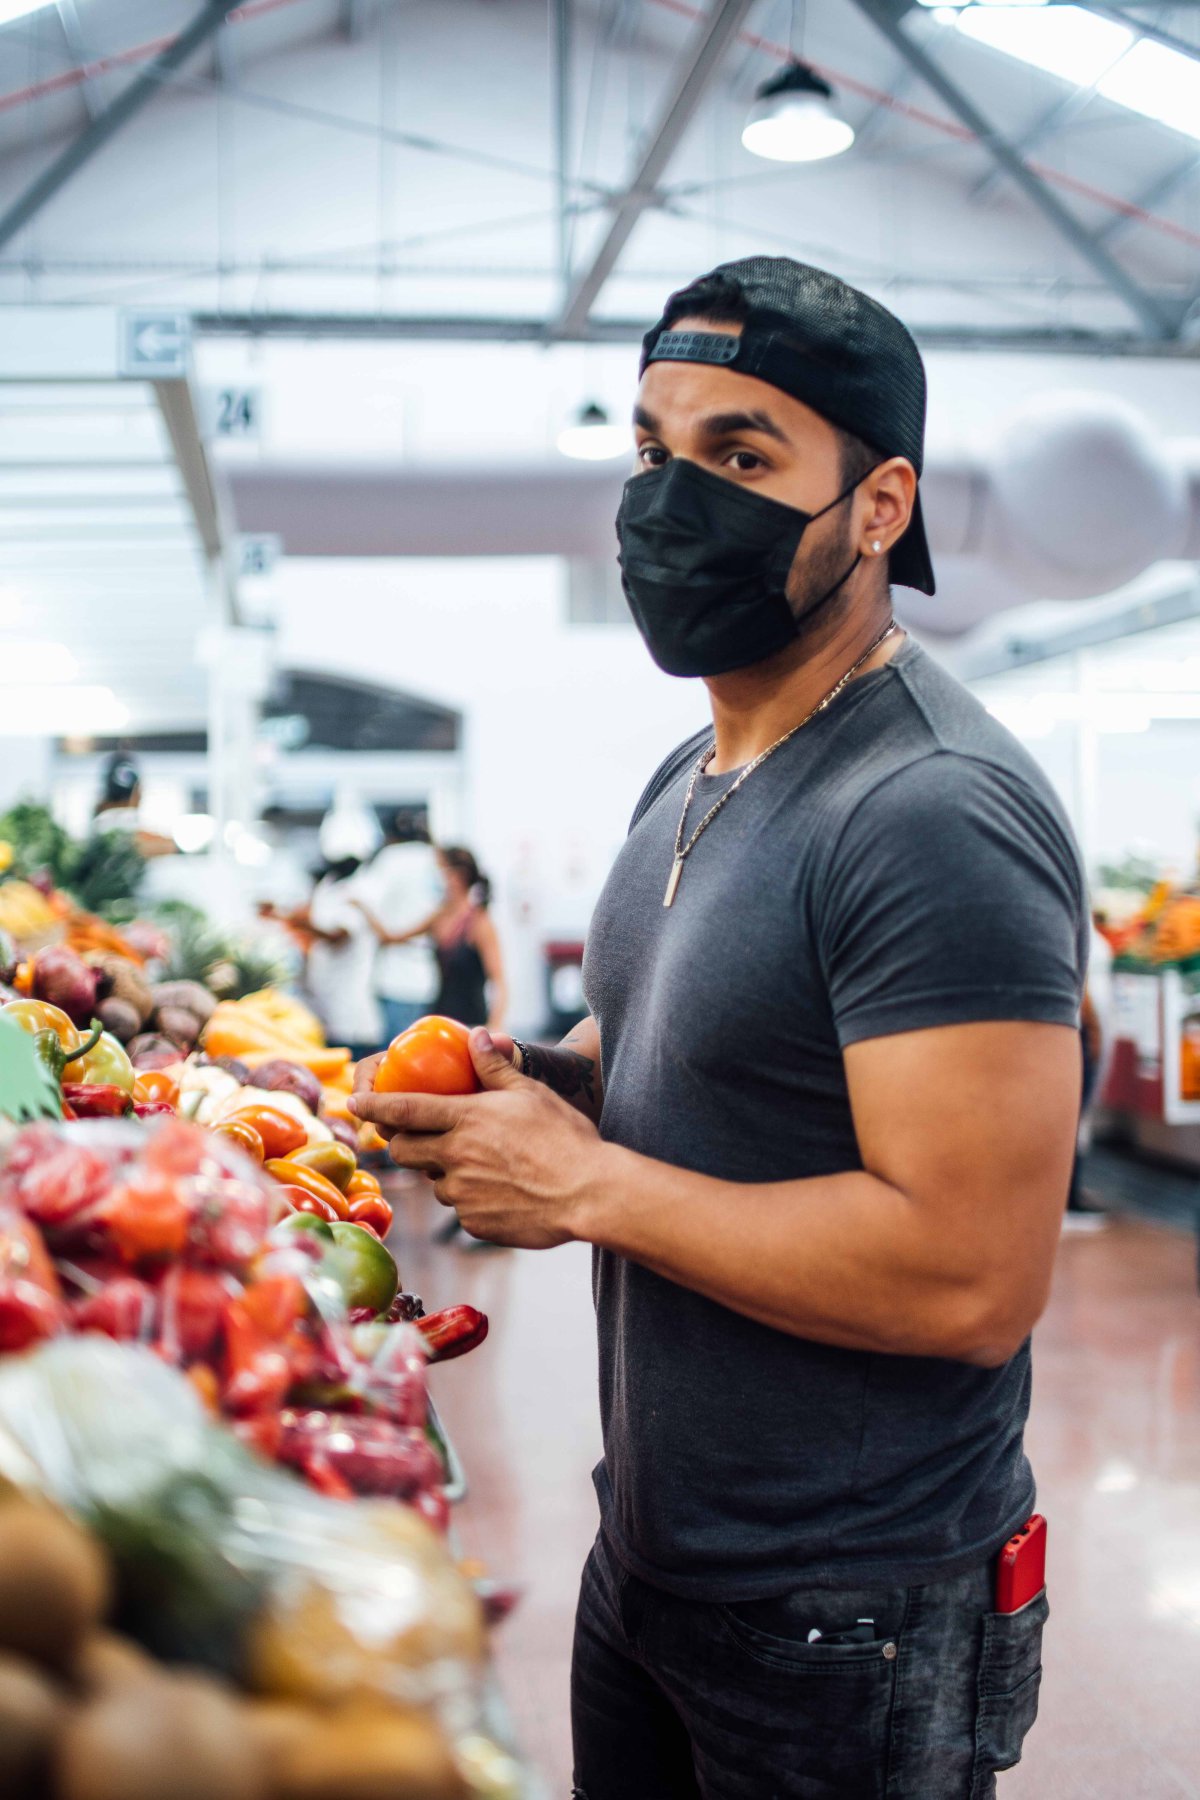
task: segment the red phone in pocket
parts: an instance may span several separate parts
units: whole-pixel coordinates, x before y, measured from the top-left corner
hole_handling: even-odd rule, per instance
[[[1044,1516],[1034,1513],[1000,1551],[997,1570],[995,1611],[1000,1614],[1010,1614],[1019,1611],[1038,1595],[1045,1585],[1047,1522]]]

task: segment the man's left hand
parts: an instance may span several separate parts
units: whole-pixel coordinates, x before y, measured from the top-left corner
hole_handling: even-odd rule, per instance
[[[464,1229],[474,1237],[514,1247],[545,1249],[578,1237],[580,1213],[594,1189],[605,1147],[592,1123],[542,1085],[519,1074],[485,1029],[471,1032],[470,1052],[484,1092],[464,1097],[374,1093],[370,1086],[377,1058],[359,1067],[351,1109],[359,1119],[371,1121],[389,1142],[389,1155],[398,1166],[422,1171],[431,1177],[438,1201],[454,1208]]]

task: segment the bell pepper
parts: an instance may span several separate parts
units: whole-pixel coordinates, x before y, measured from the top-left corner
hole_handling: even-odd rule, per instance
[[[346,1146],[335,1140],[328,1143],[308,1145],[286,1153],[288,1160],[315,1171],[325,1177],[343,1194],[347,1193],[349,1183],[357,1168],[356,1156]]]
[[[265,1166],[268,1173],[287,1186],[295,1186],[325,1201],[333,1210],[339,1220],[349,1219],[349,1203],[339,1189],[322,1174],[290,1158],[268,1160]]]
[[[94,1045],[80,1054],[73,1070],[73,1080],[79,1083],[110,1085],[122,1088],[132,1098],[136,1078],[132,1063],[123,1046],[109,1033],[103,1031]]]
[[[67,1312],[55,1270],[37,1226],[18,1215],[6,1216],[0,1228],[0,1354],[22,1350],[65,1329]]]
[[[98,1215],[112,1241],[127,1261],[135,1262],[143,1259],[180,1256],[186,1246],[189,1227],[188,1208],[172,1181],[146,1173],[139,1180],[116,1187],[99,1208]]]
[[[0,1015],[31,1035],[47,1030],[54,1032],[64,1050],[73,1051],[80,1046],[81,1035],[65,1011],[47,1002],[28,998],[8,1002],[0,1010]]]
[[[72,1049],[63,1045],[56,1031],[50,1027],[34,1035],[34,1054],[55,1080],[61,1082],[67,1068],[76,1065],[82,1067],[81,1059],[98,1045],[104,1032],[97,1020],[88,1038],[81,1038],[77,1046]],[[72,1074],[79,1073],[76,1067]]]
[[[293,1276],[267,1276],[248,1285],[239,1296],[226,1302],[224,1324],[227,1374],[222,1397],[226,1409],[239,1414],[277,1411],[293,1383],[310,1372],[313,1352],[299,1329],[309,1310],[309,1299],[302,1283]]]
[[[65,1083],[63,1087],[64,1103],[69,1106],[75,1119],[123,1116],[131,1110],[130,1095],[124,1088],[110,1084]]]

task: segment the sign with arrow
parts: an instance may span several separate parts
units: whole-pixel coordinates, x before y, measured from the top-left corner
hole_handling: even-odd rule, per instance
[[[175,312],[132,310],[123,313],[121,319],[120,365],[122,376],[144,379],[181,378],[186,375],[191,335],[191,321],[188,314]]]

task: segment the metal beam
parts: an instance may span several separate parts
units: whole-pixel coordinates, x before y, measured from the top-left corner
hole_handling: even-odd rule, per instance
[[[220,27],[229,8],[229,0],[208,0],[188,26],[123,91],[120,96],[75,139],[0,217],[0,248],[13,239],[159,89],[162,82]]]
[[[365,35],[370,7],[370,0],[340,0],[339,13],[339,30],[348,41],[357,42]]]
[[[554,105],[558,219],[557,242],[559,272],[565,300],[570,280],[572,256],[572,222],[570,179],[571,123],[571,0],[549,0],[551,20],[553,101]]]
[[[1144,221],[1140,215],[1154,211],[1200,173],[1200,153],[1196,153],[1174,166],[1145,189],[1132,204],[1135,210],[1115,214],[1093,234],[1097,242],[1110,244]]]
[[[196,333],[212,336],[455,342],[545,342],[544,320],[514,317],[424,316],[365,313],[281,313],[231,312],[198,313],[192,318]],[[1026,327],[914,326],[916,340],[927,348],[1165,359],[1200,361],[1200,344],[1133,333],[1093,332],[1076,328]],[[561,337],[559,341],[638,344],[650,322],[649,318],[589,320]]]
[[[1085,111],[1095,97],[1099,82],[1076,88],[1050,108],[1025,132],[1011,142],[1016,155],[1022,156],[1058,132],[1067,128]],[[993,165],[971,189],[971,199],[984,199],[1002,178],[1000,170]]]
[[[79,19],[76,0],[56,0],[56,9],[62,32],[69,54],[76,65],[86,67],[91,60]],[[85,79],[80,82],[80,94],[89,117],[93,122],[103,111],[104,99],[96,79]]]
[[[1049,187],[1022,159],[1012,145],[922,47],[903,28],[900,21],[908,9],[908,0],[855,0],[855,4],[976,138],[990,156],[1058,232],[1122,300],[1150,338],[1169,339],[1177,330],[1178,320],[1146,293],[1104,246],[1095,239]]]
[[[705,92],[712,81],[729,46],[745,20],[754,0],[715,0],[711,10],[700,23],[671,82],[644,149],[621,190],[613,199],[614,212],[608,231],[587,268],[576,277],[558,317],[549,324],[547,334],[555,339],[577,333],[586,325],[594,305],[643,212],[656,201],[656,189]]]
[[[1200,45],[1182,38],[1146,19],[1132,17],[1121,8],[1101,3],[1097,0],[1084,0],[1085,10],[1125,27],[1141,37],[1150,40],[1187,58],[1200,62]]]

